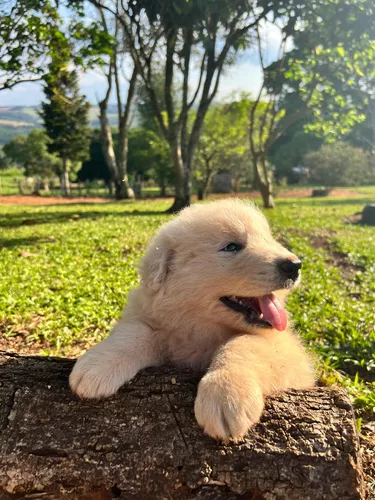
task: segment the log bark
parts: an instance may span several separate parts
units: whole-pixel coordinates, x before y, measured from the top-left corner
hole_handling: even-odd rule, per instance
[[[362,498],[362,476],[358,442],[352,408],[344,391],[336,388],[318,388],[307,391],[291,391],[269,399],[261,422],[250,432],[245,440],[237,444],[218,443],[203,434],[194,419],[193,403],[200,375],[167,367],[143,371],[112,398],[101,401],[79,401],[68,389],[68,376],[73,364],[71,360],[55,358],[25,357],[3,353],[0,357],[0,499],[24,498],[41,499],[103,500],[113,498],[145,500],[239,499],[254,500],[353,500]]]

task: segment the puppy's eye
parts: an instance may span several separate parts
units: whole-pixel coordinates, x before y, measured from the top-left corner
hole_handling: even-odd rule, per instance
[[[243,245],[239,243],[231,242],[225,247],[221,249],[221,251],[228,252],[238,252],[242,250],[243,249]]]

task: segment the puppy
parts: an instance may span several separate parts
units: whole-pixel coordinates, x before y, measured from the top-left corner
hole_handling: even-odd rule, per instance
[[[147,367],[170,363],[199,370],[207,370],[199,385],[195,405],[196,420],[207,434],[219,440],[240,439],[259,420],[263,410],[265,396],[290,388],[306,388],[312,386],[315,378],[313,364],[297,335],[288,326],[288,318],[284,306],[286,296],[300,281],[301,262],[297,257],[273,239],[266,217],[252,205],[238,200],[224,200],[211,203],[192,206],[184,210],[173,220],[165,224],[151,242],[140,266],[141,280],[139,287],[132,291],[122,316],[109,337],[93,347],[78,360],[70,376],[70,384],[73,391],[82,398],[97,398],[111,396],[126,382],[132,379],[138,371]]]

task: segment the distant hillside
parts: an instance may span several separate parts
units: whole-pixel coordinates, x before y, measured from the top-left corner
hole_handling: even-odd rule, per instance
[[[8,142],[15,136],[28,134],[32,129],[41,127],[41,120],[38,114],[38,107],[25,107],[21,106],[3,107],[0,106],[0,145]],[[89,113],[90,119],[90,125],[93,127],[99,127],[99,110],[97,106],[92,106]],[[111,126],[117,126],[117,117],[116,113],[117,107],[116,105],[110,105],[108,117]]]

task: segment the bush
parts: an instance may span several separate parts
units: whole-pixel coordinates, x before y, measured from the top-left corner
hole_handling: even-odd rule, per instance
[[[309,169],[310,175],[310,180],[314,183],[323,185],[327,187],[360,185],[368,183],[371,175],[370,163],[368,155],[361,150],[346,143],[338,142],[337,143],[324,145],[320,150],[308,154],[304,157],[303,166]]]

